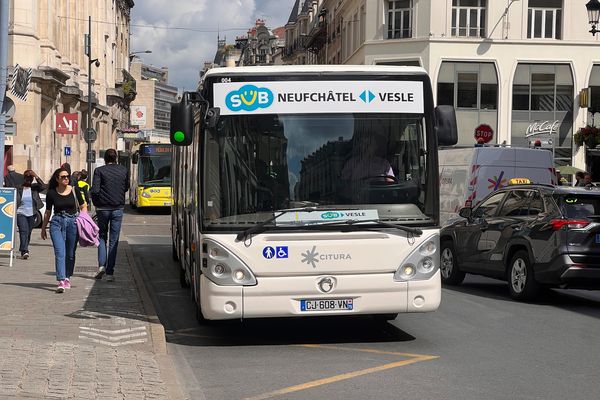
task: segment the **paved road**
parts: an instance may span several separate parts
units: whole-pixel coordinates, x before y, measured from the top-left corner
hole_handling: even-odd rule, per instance
[[[552,291],[541,301],[535,304],[516,303],[508,297],[506,283],[469,275],[461,288],[444,288],[441,308],[435,313],[402,315],[391,323],[377,324],[368,318],[322,319],[285,319],[216,323],[200,326],[196,323],[188,289],[180,289],[177,269],[170,255],[169,216],[151,215],[134,218],[162,225],[162,230],[141,232],[130,225],[125,227],[134,254],[144,266],[144,270],[158,314],[167,332],[168,350],[174,358],[183,389],[191,399],[413,399],[586,399],[597,399],[600,388],[596,375],[600,351],[598,336],[600,329],[600,292]]]

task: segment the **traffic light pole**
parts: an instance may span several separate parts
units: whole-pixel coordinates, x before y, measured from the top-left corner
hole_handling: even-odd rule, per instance
[[[92,35],[91,28],[91,16],[89,16],[89,22],[87,39],[85,45],[86,53],[88,57],[88,102],[87,125],[87,130],[91,129],[92,109],[92,95],[91,72],[92,68],[91,49],[91,39]],[[92,148],[92,141],[90,137],[86,133],[85,138],[87,143],[87,147],[86,156],[88,176],[87,179],[87,183],[91,185],[92,173],[92,160],[91,156]]]
[[[4,183],[4,167],[5,161],[4,157],[5,131],[5,116],[2,112],[6,90],[8,74],[7,71],[8,44],[9,0],[0,0],[0,187],[2,187]]]

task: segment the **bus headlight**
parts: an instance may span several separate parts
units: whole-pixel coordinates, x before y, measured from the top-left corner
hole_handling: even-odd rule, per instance
[[[424,257],[420,262],[417,267],[418,271],[422,273],[427,274],[431,272],[435,267],[435,264],[432,258],[428,257]]]
[[[141,195],[141,197],[147,198],[151,198],[151,195],[150,194],[146,192],[142,192]]]
[[[401,281],[426,280],[430,278],[436,273],[439,268],[439,235],[437,233],[426,239],[417,249],[412,251],[395,272],[394,277],[394,281]]]
[[[435,253],[437,249],[437,247],[434,241],[430,240],[429,240],[424,243],[424,244],[420,246],[420,253],[424,256],[429,256]]]
[[[409,280],[414,276],[416,272],[416,268],[411,264],[405,264],[395,272],[394,279],[397,280]]]
[[[202,262],[202,272],[206,278],[218,285],[227,286],[241,285],[246,286],[256,285],[257,281],[249,267],[240,259],[221,244],[211,239],[206,239],[204,242],[207,249],[203,256],[207,262]]]

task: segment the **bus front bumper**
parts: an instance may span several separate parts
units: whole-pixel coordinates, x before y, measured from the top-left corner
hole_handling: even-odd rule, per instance
[[[200,283],[201,305],[203,315],[210,320],[273,317],[349,315],[370,314],[390,314],[410,312],[427,312],[437,310],[441,300],[441,284],[439,270],[432,278],[422,281],[398,282],[393,281],[393,274],[300,276],[286,277],[258,277],[256,286],[220,286],[207,279],[202,274]],[[339,300],[344,301],[352,299],[349,309],[315,311],[302,309],[303,300]],[[319,282],[324,278],[333,278],[334,286],[330,292],[324,293],[319,290]]]
[[[172,197],[156,197],[146,198],[142,196],[138,196],[138,207],[170,207],[172,204]]]

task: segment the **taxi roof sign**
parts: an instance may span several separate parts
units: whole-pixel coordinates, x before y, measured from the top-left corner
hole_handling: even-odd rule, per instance
[[[514,178],[510,179],[508,184],[511,185],[516,185],[531,184],[531,181],[527,178]]]

